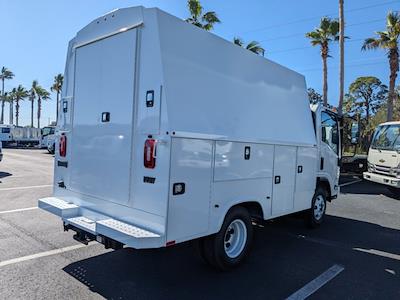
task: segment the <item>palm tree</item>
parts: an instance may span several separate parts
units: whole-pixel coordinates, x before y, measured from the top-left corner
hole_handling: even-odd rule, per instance
[[[207,31],[213,30],[214,24],[219,23],[221,22],[214,11],[203,13],[203,8],[200,3],[199,0],[188,0],[187,4],[189,9],[190,17],[186,19],[186,22],[190,23]]]
[[[265,52],[265,49],[261,46],[259,42],[255,41],[252,41],[245,46],[244,47],[244,43],[242,39],[238,37],[234,37],[233,42],[234,44],[244,48],[256,54],[264,56]]]
[[[56,107],[56,122],[58,121],[59,109],[59,98],[62,88],[64,78],[62,74],[59,74],[54,77],[54,82],[51,88],[50,89],[52,92],[56,92],[56,102],[57,100]]]
[[[42,100],[45,100],[50,99],[50,94],[47,90],[40,86],[37,86],[36,90],[37,98],[37,105],[38,103],[37,112],[37,127],[40,128],[41,109],[41,104]]]
[[[37,90],[39,86],[37,79],[32,82],[32,85],[29,91],[29,99],[31,102],[31,126],[33,129],[34,125],[34,116],[33,118],[34,112],[34,102],[37,95]]]
[[[329,56],[329,44],[333,41],[338,41],[339,26],[339,22],[337,20],[328,18],[329,17],[323,17],[320,22],[320,26],[313,31],[306,33],[307,38],[311,39],[312,46],[320,46],[321,51],[321,55],[323,63],[323,102],[326,107],[327,105],[327,97],[328,89],[327,78],[328,74],[327,65],[327,58],[331,56]]]
[[[389,93],[388,101],[387,106],[387,121],[393,121],[393,109],[394,101],[396,97],[395,90],[395,86],[397,75],[398,70],[399,72],[399,52],[398,45],[400,33],[400,14],[396,12],[389,12],[386,19],[386,31],[380,31],[376,32],[377,37],[373,38],[367,38],[362,46],[362,50],[369,50],[381,48],[386,50],[389,61],[390,70]]]
[[[13,72],[3,66],[0,73],[0,78],[2,82],[2,90],[1,111],[0,120],[0,124],[4,124],[4,107],[6,99],[5,100],[4,88],[4,84],[5,80],[12,79],[14,76]]]
[[[16,126],[19,126],[19,115],[20,101],[23,100],[29,96],[29,92],[21,85],[20,84],[17,88],[13,88],[12,92],[12,98],[15,102],[15,108]]]

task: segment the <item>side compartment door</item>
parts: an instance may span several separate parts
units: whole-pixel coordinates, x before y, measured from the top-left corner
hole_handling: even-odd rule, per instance
[[[316,179],[316,173],[318,157],[318,153],[317,148],[313,147],[298,147],[297,154],[296,184],[295,185],[295,200],[294,207],[296,211],[304,210],[310,208],[313,196],[315,191]]]
[[[297,148],[292,146],[275,146],[274,157],[274,165],[273,188],[272,211],[272,215],[281,215],[287,212],[293,211],[294,207],[294,199],[295,177],[296,162]]]
[[[171,157],[170,186],[167,227],[167,241],[182,241],[187,240],[194,236],[206,233],[208,231],[209,219],[210,191],[212,172],[213,141],[179,138],[172,138]],[[184,189],[180,189],[181,193],[177,193],[176,184],[184,184]]]

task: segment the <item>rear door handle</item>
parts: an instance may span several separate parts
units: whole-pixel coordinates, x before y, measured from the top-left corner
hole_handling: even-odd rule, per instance
[[[275,176],[275,180],[274,178],[275,184],[280,184],[281,182],[281,176]]]

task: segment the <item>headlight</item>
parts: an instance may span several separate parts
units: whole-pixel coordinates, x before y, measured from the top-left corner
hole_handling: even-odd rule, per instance
[[[370,172],[374,172],[375,170],[375,165],[370,163],[369,161],[368,163],[368,171]]]

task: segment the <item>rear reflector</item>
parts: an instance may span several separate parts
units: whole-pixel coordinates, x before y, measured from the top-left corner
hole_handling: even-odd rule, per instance
[[[166,244],[167,248],[169,246],[175,245],[176,242],[174,240],[172,241],[168,241]]]
[[[59,153],[61,157],[65,157],[66,156],[67,144],[67,138],[64,133],[60,136],[59,149]]]
[[[154,169],[155,167],[156,161],[156,157],[155,153],[156,149],[156,140],[152,139],[148,139],[145,141],[144,150],[144,167],[147,168]]]

